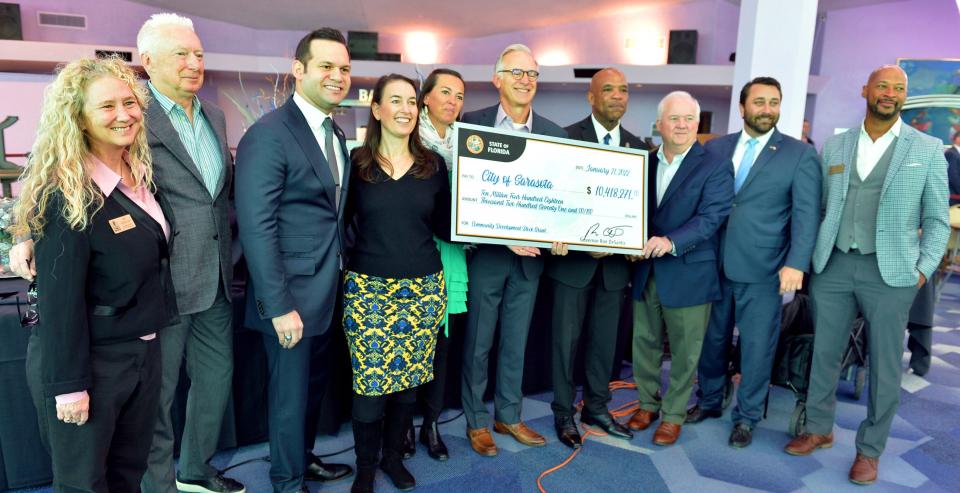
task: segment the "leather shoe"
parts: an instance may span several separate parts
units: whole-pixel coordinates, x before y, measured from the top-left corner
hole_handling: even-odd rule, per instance
[[[179,491],[194,493],[245,493],[245,489],[244,485],[233,479],[219,474],[206,479],[198,480],[189,480],[181,479],[178,474],[176,477],[176,486]]]
[[[429,457],[439,461],[446,461],[449,457],[448,450],[445,444],[442,440],[438,428],[437,424],[434,420],[433,422],[426,422],[421,425],[420,434],[420,442],[427,448]]]
[[[414,428],[411,422],[410,427],[404,432],[402,440],[401,451],[401,456],[404,461],[411,458],[416,454],[416,444]]]
[[[707,419],[722,417],[722,410],[707,409],[701,408],[699,404],[698,404],[687,410],[685,421],[686,424],[694,424],[699,423]]]
[[[304,481],[316,481],[324,483],[331,483],[349,477],[353,474],[353,470],[350,466],[343,464],[324,464],[315,454],[308,454],[308,463],[304,475]]]
[[[731,447],[738,448],[743,448],[749,446],[752,442],[752,428],[748,425],[744,423],[737,423],[734,427],[729,438],[728,443]]]
[[[667,422],[661,422],[654,434],[653,439],[654,444],[663,446],[672,445],[678,440],[681,430],[681,425]]]
[[[570,416],[555,416],[555,427],[559,441],[565,445],[575,450],[580,448],[582,444],[582,438],[572,417]]]
[[[521,421],[514,424],[506,424],[496,420],[494,427],[494,431],[501,434],[509,434],[520,443],[527,446],[541,446],[545,445],[546,441],[544,437],[533,430]]]
[[[787,454],[798,456],[805,456],[810,454],[816,450],[822,448],[830,448],[833,444],[833,434],[824,435],[820,435],[809,433],[804,433],[790,441],[784,449]]]
[[[597,416],[586,414],[581,414],[581,423],[599,428],[605,432],[610,436],[622,439],[629,440],[633,438],[633,433],[628,429],[614,419],[608,412],[603,415]]]
[[[492,457],[497,455],[498,451],[492,436],[486,427],[474,429],[467,427],[467,435],[470,441],[471,446],[473,450],[482,456]]]
[[[879,458],[868,457],[858,453],[849,473],[849,480],[855,484],[864,485],[869,485],[874,483],[877,479]]]
[[[646,429],[655,421],[659,418],[659,413],[638,409],[631,417],[626,425],[630,430],[637,431],[641,431]]]

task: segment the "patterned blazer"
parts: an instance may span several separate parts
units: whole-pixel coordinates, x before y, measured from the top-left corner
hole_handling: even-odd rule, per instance
[[[883,184],[877,218],[876,244],[879,269],[884,281],[892,287],[908,287],[917,284],[920,272],[929,280],[938,266],[945,251],[949,235],[947,166],[940,141],[903,123],[888,172]],[[850,173],[855,169],[856,149],[861,129],[860,125],[831,138],[825,143],[822,154],[823,186],[823,213],[813,257],[814,273],[822,273],[834,249],[849,185]]]
[[[218,283],[222,283],[223,291],[229,300],[233,272],[231,246],[231,230],[228,216],[230,191],[233,172],[232,157],[226,143],[226,127],[224,114],[212,102],[201,99],[201,111],[213,129],[220,143],[223,160],[222,173],[214,195],[210,194],[197,167],[160,104],[152,104],[147,108],[146,119],[156,185],[168,200],[177,224],[177,230],[171,234],[178,236],[171,253],[170,266],[180,314],[198,313],[212,306],[218,291]]]

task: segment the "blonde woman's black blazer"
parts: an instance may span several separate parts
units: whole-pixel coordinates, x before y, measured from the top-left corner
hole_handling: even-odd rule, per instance
[[[160,225],[118,190],[104,198],[104,206],[93,214],[87,227],[80,231],[72,230],[62,216],[63,195],[55,194],[46,208],[43,232],[35,247],[37,278],[39,322],[37,326],[42,358],[42,384],[44,396],[49,397],[91,388],[90,347],[130,341],[152,333],[162,337],[161,329],[177,321],[178,314],[169,265],[169,254],[176,231],[169,208],[161,195],[156,196],[170,225],[170,242],[166,239]],[[135,227],[116,233],[109,220],[130,216]]]

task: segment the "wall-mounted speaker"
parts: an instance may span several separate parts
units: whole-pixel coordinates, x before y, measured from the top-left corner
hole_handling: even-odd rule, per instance
[[[667,64],[696,64],[696,59],[698,32],[695,30],[671,30],[669,34],[669,46]]]
[[[348,50],[352,59],[357,60],[376,60],[378,51],[378,32],[348,31]]]
[[[15,40],[23,40],[22,33],[20,10],[20,5],[11,3],[0,3],[0,39]]]

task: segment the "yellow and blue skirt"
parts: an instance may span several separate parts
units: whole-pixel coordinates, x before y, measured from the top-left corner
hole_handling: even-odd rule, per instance
[[[433,362],[438,330],[446,312],[446,297],[443,273],[439,272],[418,278],[406,279],[383,278],[354,272],[347,270],[344,282],[344,329],[350,352],[353,371],[353,391],[359,395],[374,396],[389,394],[424,384],[433,379]]]

